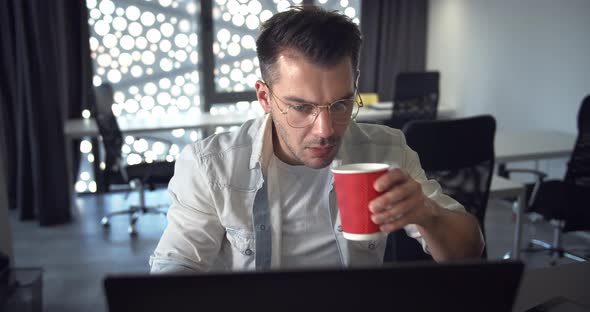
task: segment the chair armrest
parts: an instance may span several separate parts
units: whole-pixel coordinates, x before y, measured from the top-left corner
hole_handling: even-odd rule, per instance
[[[505,170],[509,177],[510,173],[522,173],[531,174],[535,176],[536,176],[536,178],[533,189],[526,205],[530,208],[534,202],[538,191],[543,181],[547,176],[547,174],[541,171],[532,169],[509,168],[505,168]]]
[[[536,176],[538,180],[544,180],[547,176],[547,174],[541,171],[532,169],[509,168],[505,168],[505,170],[508,174],[513,173],[526,173],[531,174]]]

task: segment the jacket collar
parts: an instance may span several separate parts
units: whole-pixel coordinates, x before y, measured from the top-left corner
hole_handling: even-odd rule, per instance
[[[253,139],[252,151],[249,164],[250,169],[254,169],[258,166],[265,172],[273,152],[272,133],[272,120],[269,113],[264,116],[257,119],[253,127],[250,128],[249,132]]]

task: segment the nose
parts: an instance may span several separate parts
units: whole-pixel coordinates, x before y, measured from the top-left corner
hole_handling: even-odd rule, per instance
[[[333,135],[334,131],[333,124],[329,112],[327,108],[321,108],[313,124],[312,133],[317,136],[323,138],[327,138]]]

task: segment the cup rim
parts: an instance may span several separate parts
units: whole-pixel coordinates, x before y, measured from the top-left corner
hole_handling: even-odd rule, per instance
[[[336,174],[361,174],[377,172],[390,169],[390,165],[382,163],[355,163],[353,164],[348,164],[339,166],[331,169],[332,172]]]

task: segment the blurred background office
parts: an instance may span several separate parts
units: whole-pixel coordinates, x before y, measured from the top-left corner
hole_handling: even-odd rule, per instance
[[[391,117],[396,77],[403,72],[438,72],[437,118],[447,119],[489,114],[495,118],[497,133],[504,131],[558,133],[572,147],[567,152],[538,160],[511,160],[511,166],[542,171],[550,178],[563,178],[577,132],[577,115],[583,98],[590,93],[590,42],[588,38],[590,2],[585,0],[552,1],[548,0],[394,0],[390,1],[352,0],[94,0],[78,1],[0,0],[0,238],[1,251],[12,256],[13,267],[42,267],[45,311],[105,310],[100,282],[105,274],[115,272],[146,272],[148,255],[152,252],[167,221],[159,214],[145,214],[148,205],[164,210],[169,202],[164,183],[147,181],[144,171],[140,172],[141,188],[118,169],[157,163],[173,163],[182,148],[213,133],[235,130],[243,120],[263,115],[252,89],[260,74],[254,43],[261,23],[292,5],[313,4],[343,13],[359,24],[364,35],[359,91],[378,95],[378,108],[365,108],[360,120],[387,124]],[[488,259],[501,259],[514,245],[513,201],[492,199],[485,219]],[[109,146],[100,122],[100,102],[95,90],[107,84],[112,92],[107,103],[120,133],[116,171],[108,160]],[[523,242],[535,235],[551,241],[553,227],[541,225],[523,230]],[[580,232],[564,238],[571,246],[588,247],[588,233]],[[549,255],[531,254],[524,259],[535,267],[549,265]],[[510,175],[510,180],[523,185],[535,181],[531,176]],[[136,206],[123,217],[103,219],[111,212]],[[389,110],[378,111],[381,104]]]

